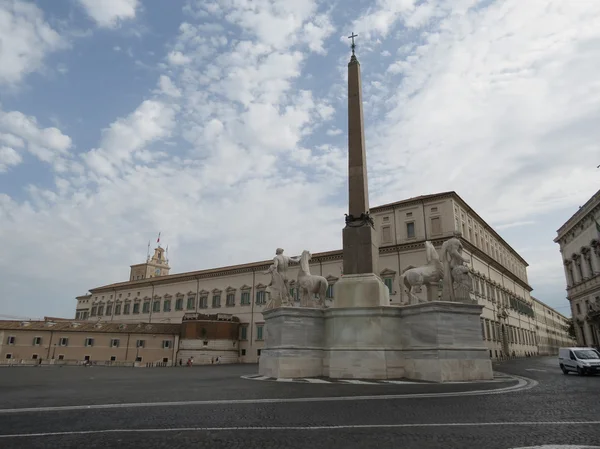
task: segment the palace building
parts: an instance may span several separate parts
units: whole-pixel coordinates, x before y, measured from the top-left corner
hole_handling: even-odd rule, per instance
[[[371,212],[380,240],[379,274],[390,290],[390,304],[399,305],[408,299],[401,293],[400,274],[409,266],[418,266],[426,263],[424,243],[428,239],[439,250],[443,242],[458,232],[468,258],[474,285],[472,298],[484,306],[481,321],[482,335],[493,358],[555,353],[558,347],[545,341],[540,346],[540,336],[556,335],[555,341],[569,341],[565,327],[550,329],[536,318],[546,314],[567,319],[530,295],[532,289],[527,280],[527,262],[456,193],[451,191],[412,198],[372,208]],[[119,323],[180,323],[186,313],[218,314],[239,320],[237,352],[240,363],[256,363],[263,345],[265,333],[262,312],[268,301],[267,287],[271,277],[264,273],[271,264],[271,260],[169,275],[170,267],[163,248],[159,245],[145,263],[131,266],[129,280],[89,289],[89,294],[77,297],[75,319]],[[312,254],[311,273],[326,277],[330,286],[327,292],[328,301],[333,300],[335,282],[342,276],[342,250]],[[298,298],[295,283],[297,269],[293,264],[288,271],[292,296]],[[424,299],[424,290],[418,294]]]
[[[570,303],[578,345],[600,347],[600,191],[598,191],[572,216],[558,230],[554,242],[559,244],[565,270],[567,297]]]

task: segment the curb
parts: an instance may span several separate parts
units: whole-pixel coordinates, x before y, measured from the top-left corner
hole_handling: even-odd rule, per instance
[[[264,376],[257,374],[239,376],[243,379],[250,380],[289,383],[319,384],[372,385],[442,385],[465,384],[500,383],[519,380],[515,377],[499,372],[494,372],[494,379],[490,380],[470,381],[441,382],[419,381],[415,381],[400,379],[393,380],[363,379],[334,379],[318,377],[312,378],[279,378]]]

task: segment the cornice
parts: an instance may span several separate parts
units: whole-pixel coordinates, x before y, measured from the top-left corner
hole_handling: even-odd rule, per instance
[[[371,214],[384,212],[388,211],[392,211],[401,207],[403,208],[406,207],[420,204],[426,202],[448,198],[452,198],[457,194],[452,191],[447,192],[443,192],[438,194],[424,195],[412,198],[397,202],[381,205],[370,209]]]
[[[557,231],[557,236],[554,240],[555,243],[558,243],[582,221],[588,218],[592,213],[595,217],[596,212],[600,212],[600,189],[594,194],[588,199],[589,200],[574,213]]]
[[[483,261],[508,278],[518,284],[529,292],[533,291],[533,288],[526,282],[521,279],[497,261],[477,247],[463,238],[461,237],[461,241],[463,245],[471,254],[475,255]]]

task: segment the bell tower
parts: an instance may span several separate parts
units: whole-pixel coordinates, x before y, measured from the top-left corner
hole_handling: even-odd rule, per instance
[[[170,268],[165,249],[159,245],[154,250],[154,254],[151,258],[149,255],[146,262],[141,264],[131,265],[130,276],[130,281],[150,278],[154,277],[165,276],[169,274]]]

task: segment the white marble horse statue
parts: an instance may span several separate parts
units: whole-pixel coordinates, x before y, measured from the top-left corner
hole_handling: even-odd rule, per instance
[[[427,264],[419,267],[409,266],[404,269],[401,274],[401,294],[403,291],[402,284],[406,289],[410,304],[414,304],[419,302],[418,297],[413,294],[413,288],[425,285],[429,289],[432,284],[437,284],[440,280],[444,278],[444,270],[438,254],[431,242],[426,241],[425,244]],[[401,302],[403,303],[402,297]]]
[[[309,303],[316,293],[320,296],[318,302],[321,307],[326,307],[325,300],[328,283],[327,279],[321,276],[310,274],[309,266],[309,262],[312,256],[308,250],[304,250],[300,257],[300,269],[298,274],[297,283],[299,290],[301,307],[309,307]]]

